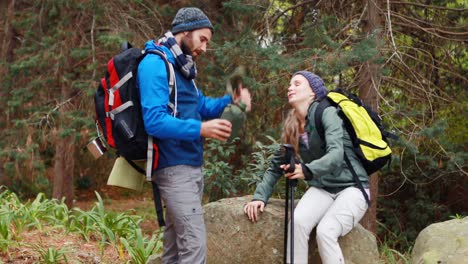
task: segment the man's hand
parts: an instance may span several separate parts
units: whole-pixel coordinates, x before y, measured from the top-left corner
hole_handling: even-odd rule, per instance
[[[258,220],[258,210],[263,213],[265,205],[266,204],[262,201],[251,201],[244,206],[244,211],[246,215],[247,213],[248,218],[253,222],[259,221]]]
[[[239,103],[241,100],[246,106],[246,112],[249,112],[251,109],[251,97],[250,93],[248,89],[242,87],[242,83],[239,83],[239,85],[236,94],[235,94],[233,99],[234,103]]]
[[[221,119],[215,119],[207,121],[206,121],[202,123],[200,133],[202,137],[216,139],[221,141],[225,141],[230,137],[232,124],[227,120]]]

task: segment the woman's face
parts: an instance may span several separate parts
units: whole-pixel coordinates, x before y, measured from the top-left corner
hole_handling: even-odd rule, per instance
[[[306,78],[300,74],[296,74],[298,75],[293,76],[290,82],[290,84],[288,90],[288,102],[293,106],[295,106],[299,104],[305,103],[309,104],[313,99],[315,95]]]

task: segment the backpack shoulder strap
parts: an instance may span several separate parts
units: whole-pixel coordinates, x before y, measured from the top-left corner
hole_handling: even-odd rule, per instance
[[[167,74],[168,78],[169,90],[170,99],[168,105],[172,110],[174,118],[177,116],[177,88],[175,74],[174,69],[171,63],[169,62],[165,53],[155,49],[151,50],[142,50],[141,56],[138,59],[138,65],[147,54],[154,54],[160,56],[164,61]],[[149,136],[148,139],[146,173],[146,177],[147,181],[151,181],[151,177],[153,172],[153,165],[157,163],[157,159],[155,156],[155,151],[157,147],[155,145],[151,136]],[[171,102],[171,99],[174,99],[174,103]]]
[[[153,198],[158,221],[159,227],[165,226],[165,223],[162,204],[158,185],[153,181],[151,180],[154,169],[154,165],[157,161],[159,157],[157,146],[153,141],[153,137],[149,135],[148,140],[147,154],[146,175],[146,180],[151,181],[153,189]],[[172,65],[168,60],[165,54],[158,50],[143,50],[141,55],[140,61],[148,54],[155,54],[160,56],[163,60],[165,64],[168,77],[170,99],[168,105],[173,111],[173,116],[176,117],[177,115],[177,88],[175,74],[174,69]],[[174,104],[170,101],[174,97]]]
[[[353,178],[358,188],[359,188],[363,195],[365,199],[368,206],[369,208],[371,205],[370,199],[365,190],[357,174],[354,169],[345,151],[344,153],[344,159],[347,165],[353,176]]]
[[[166,54],[158,50],[143,50],[142,53],[142,57],[141,55],[140,61],[148,54],[152,54],[159,55],[163,60],[166,66],[167,75],[168,75],[169,88],[169,92],[172,98],[176,89],[176,82],[174,69],[172,65],[168,60]],[[173,108],[172,105],[171,108]]]
[[[323,125],[321,121],[322,119],[323,113],[326,107],[332,106],[332,105],[327,97],[324,97],[319,103],[314,114],[315,126],[316,129],[318,133],[322,140],[325,140],[325,133]]]

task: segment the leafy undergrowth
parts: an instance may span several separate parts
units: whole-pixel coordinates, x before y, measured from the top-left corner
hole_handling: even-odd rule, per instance
[[[125,263],[145,263],[149,256],[161,252],[162,242],[162,235],[157,227],[152,198],[147,195],[129,195],[110,189],[102,189],[98,192],[82,192],[78,194],[74,209],[70,210],[62,202],[46,199],[43,194],[39,194],[34,201],[21,203],[16,194],[0,187],[0,263],[110,263],[114,264]],[[410,252],[401,253],[384,244],[380,246],[381,262],[387,264],[410,264]]]
[[[97,201],[93,205],[83,203],[69,210],[63,202],[46,199],[43,194],[39,194],[34,201],[23,203],[19,200],[16,194],[4,189],[0,194],[0,260],[4,263],[145,263],[148,257],[161,251],[162,243],[162,235],[152,219],[145,219],[145,214],[140,214],[138,207],[147,212],[152,204],[150,200],[145,201],[139,200],[137,207],[131,199],[127,201],[123,199],[113,203],[114,209],[108,211],[101,196],[96,192]]]

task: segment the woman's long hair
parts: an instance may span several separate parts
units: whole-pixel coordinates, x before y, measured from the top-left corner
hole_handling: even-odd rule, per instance
[[[298,153],[299,147],[300,126],[301,124],[300,118],[296,112],[296,111],[293,107],[288,113],[285,120],[284,119],[283,128],[281,139],[282,143],[287,144],[291,144],[294,148],[296,154]]]

